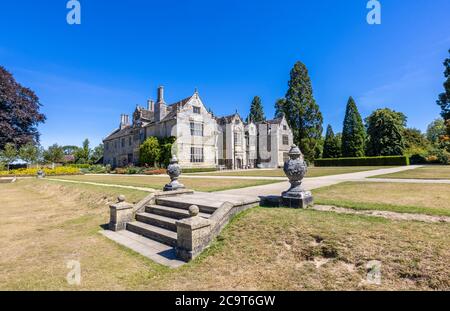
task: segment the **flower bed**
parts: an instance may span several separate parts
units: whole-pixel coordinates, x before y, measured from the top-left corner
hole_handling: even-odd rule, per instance
[[[57,167],[53,169],[49,168],[44,168],[42,169],[44,172],[46,176],[67,175],[76,175],[81,174],[80,169],[72,167]],[[24,177],[29,176],[37,176],[37,172],[39,171],[39,168],[22,168],[24,169],[19,169],[7,171],[0,171],[0,176],[20,176]]]

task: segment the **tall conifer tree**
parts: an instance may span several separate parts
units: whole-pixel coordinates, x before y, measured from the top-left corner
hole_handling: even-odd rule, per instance
[[[346,111],[343,128],[342,137],[342,157],[360,157],[364,156],[365,142],[365,129],[363,124],[362,119],[359,113],[355,102],[352,97],[350,97],[347,104]]]

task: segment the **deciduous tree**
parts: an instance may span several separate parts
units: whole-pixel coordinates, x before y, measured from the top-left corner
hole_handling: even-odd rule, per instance
[[[148,137],[140,147],[139,151],[140,163],[141,165],[146,164],[153,166],[154,166],[159,162],[160,158],[160,154],[161,152],[159,142],[157,138],[155,137]]]
[[[32,142],[38,143],[39,139],[39,134],[37,126],[45,121],[45,116],[39,112],[41,105],[38,98],[33,91],[19,84],[9,72],[4,67],[0,66],[0,149],[3,149],[7,143],[12,143],[19,148],[27,143]]]
[[[402,113],[391,110],[387,108],[379,109],[373,112],[370,116],[366,118],[367,134],[368,134],[367,145],[367,154],[371,156],[385,156],[402,155],[404,151],[405,145],[404,137],[403,137],[406,124],[406,116]]]

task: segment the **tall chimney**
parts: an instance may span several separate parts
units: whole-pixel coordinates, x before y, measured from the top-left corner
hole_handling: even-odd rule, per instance
[[[150,111],[154,111],[154,101],[151,99],[149,99],[148,102],[148,110]]]
[[[161,85],[158,89],[158,103],[164,103],[164,87],[162,86]]]

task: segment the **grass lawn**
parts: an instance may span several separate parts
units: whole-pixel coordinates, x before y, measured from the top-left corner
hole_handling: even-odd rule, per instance
[[[309,167],[306,177],[317,177],[350,173],[380,169],[389,168],[381,166],[370,166],[366,167]],[[210,172],[200,173],[194,173],[197,175],[205,175],[228,176],[241,176],[264,177],[286,177],[282,169],[262,169],[260,170],[255,170],[233,171]]]
[[[372,178],[382,178],[405,179],[450,179],[450,166],[438,165],[431,166],[426,166],[411,170],[400,172],[390,174],[375,176]]]
[[[93,182],[97,183],[114,184],[130,186],[153,188],[154,189],[162,190],[165,184],[166,184],[170,181],[169,177],[145,176],[135,176],[113,175],[79,175],[75,176],[68,176],[54,177],[57,179]],[[224,190],[249,187],[268,184],[278,182],[273,180],[253,180],[231,179],[216,179],[184,178],[186,179],[181,178],[180,181],[189,189],[200,191],[210,192]]]
[[[355,209],[360,210],[380,210],[407,213],[413,213],[433,215],[450,216],[450,185],[446,184],[420,184],[398,183],[373,183],[365,182],[361,183],[353,182],[348,182],[314,190],[313,192],[316,204],[330,205]]]
[[[450,271],[448,267],[450,232],[449,224],[431,224],[405,221],[401,222],[371,217],[320,212],[309,210],[254,208],[239,215],[231,222],[207,251],[194,261],[178,269],[172,270],[157,264],[109,240],[98,233],[101,224],[108,222],[108,205],[120,193],[125,193],[131,202],[146,196],[144,192],[75,184],[59,184],[46,181],[22,180],[15,184],[9,184],[0,186],[0,195],[3,199],[0,217],[0,290],[187,290],[323,290],[379,289],[390,290],[450,290]],[[80,260],[82,277],[80,286],[69,286],[65,280],[69,270],[66,266],[68,260]],[[381,261],[382,285],[366,284],[367,263],[373,260]]]

